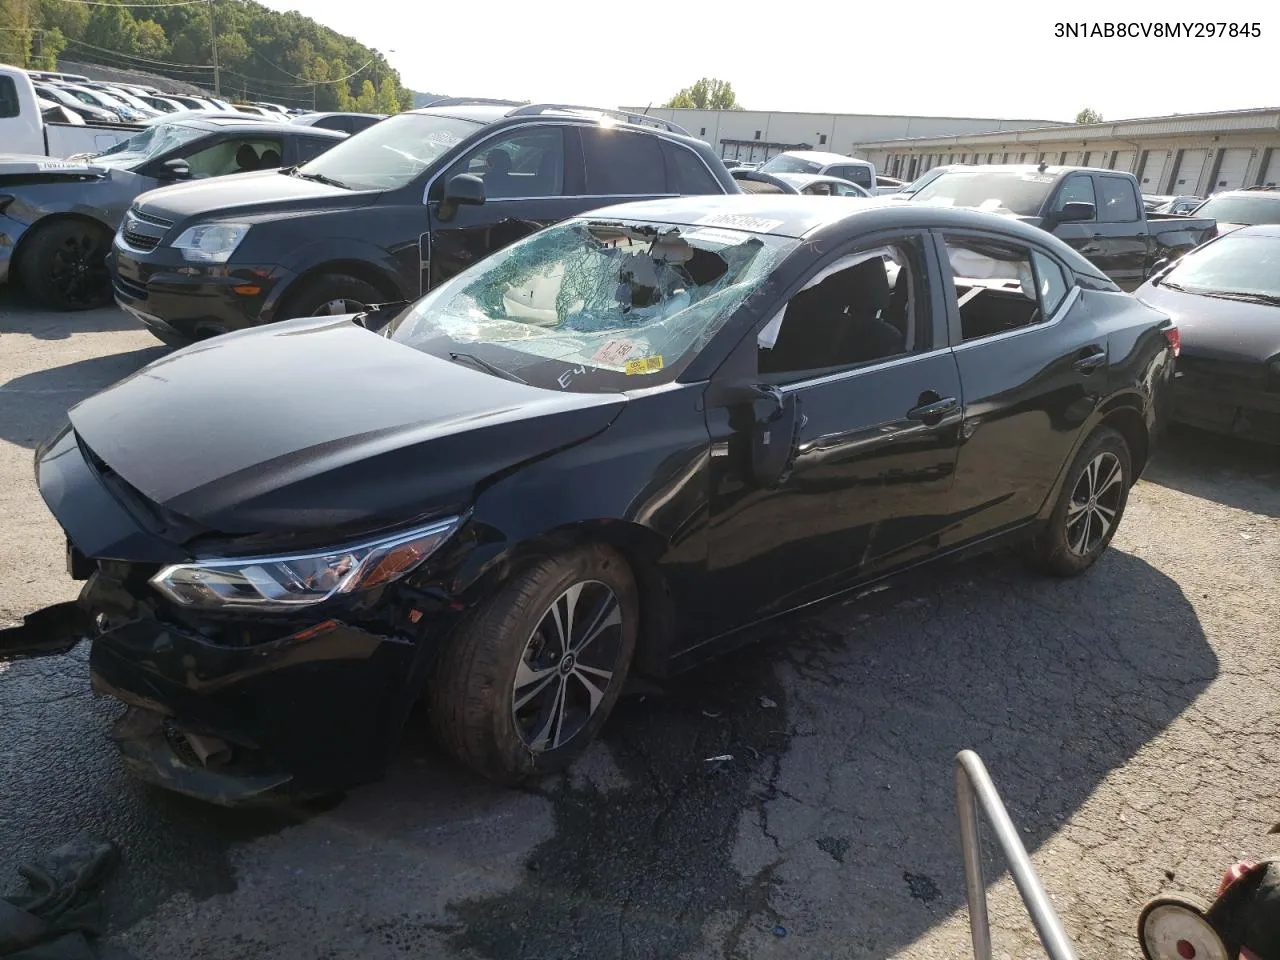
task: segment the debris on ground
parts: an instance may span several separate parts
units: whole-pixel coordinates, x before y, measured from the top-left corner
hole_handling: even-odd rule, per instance
[[[102,951],[96,941],[102,929],[101,907],[98,897],[101,887],[119,862],[118,852],[114,844],[81,838],[62,846],[40,861],[19,864],[17,870],[28,886],[25,891],[0,898],[0,957],[10,960],[130,960],[128,955],[113,949]]]
[[[728,763],[734,759],[733,755],[726,754],[705,758],[705,762],[711,765],[709,771],[711,773],[719,773],[724,767]]]
[[[759,700],[760,706],[764,709],[772,709],[777,707],[779,705],[773,700],[766,696],[761,696]]]

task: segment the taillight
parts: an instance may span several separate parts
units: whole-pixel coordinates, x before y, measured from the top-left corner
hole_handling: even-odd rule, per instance
[[[1180,355],[1180,330],[1175,326],[1166,328],[1163,332],[1175,358]]]

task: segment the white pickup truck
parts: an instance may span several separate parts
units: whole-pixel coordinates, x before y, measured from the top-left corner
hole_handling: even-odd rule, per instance
[[[141,128],[131,124],[89,124],[77,125],[48,122],[43,117],[37,94],[26,70],[0,63],[0,153],[67,158],[80,154],[98,154],[135,133]]]

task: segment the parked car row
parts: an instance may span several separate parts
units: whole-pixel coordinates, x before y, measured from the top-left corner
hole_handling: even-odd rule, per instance
[[[132,135],[135,127],[183,117],[228,115],[240,119],[298,123],[346,133],[355,132],[383,118],[375,114],[306,112],[265,103],[233,104],[215,97],[163,92],[154,87],[93,81],[78,75],[29,71],[0,64],[0,137],[5,153],[62,158],[91,156]]]
[[[327,792],[381,776],[411,708],[423,700],[436,738],[455,759],[486,778],[514,785],[564,768],[592,741],[631,677],[662,678],[745,641],[777,617],[961,552],[1015,543],[1040,570],[1061,577],[1083,574],[1106,550],[1176,404],[1181,336],[1201,296],[1261,310],[1265,291],[1241,278],[1270,264],[1272,234],[1227,233],[1147,276],[1148,263],[1197,222],[1145,217],[1134,178],[1075,168],[967,168],[896,200],[824,171],[730,171],[708,146],[669,121],[579,107],[456,99],[389,118],[341,140],[308,162],[151,189],[130,204],[107,259],[117,302],[162,339],[183,348],[69,410],[67,425],[35,451],[38,488],[66,535],[68,571],[80,581],[94,686],[129,708],[115,739],[135,774],[218,804]],[[1104,267],[1087,241],[1113,236],[1125,240]],[[813,185],[849,184],[863,195],[812,195]]]

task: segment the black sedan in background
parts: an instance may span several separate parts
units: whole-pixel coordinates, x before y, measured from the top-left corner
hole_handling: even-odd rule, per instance
[[[1176,319],[1182,340],[1171,417],[1175,420],[1217,432],[1280,445],[1280,224],[1243,227],[1209,242],[1154,276],[1134,295]]]
[[[630,674],[661,677],[745,640],[757,624],[963,549],[1017,541],[1044,572],[1080,575],[1106,551],[1151,451],[1176,347],[1171,321],[1123,292],[1072,249],[1045,232],[994,214],[872,199],[729,195],[659,200],[600,209],[530,235],[456,275],[374,332],[352,316],[303,318],[228,334],[172,353],[71,409],[68,424],[35,453],[39,490],[68,536],[68,561],[92,628],[93,686],[130,706],[116,733],[131,768],[160,785],[226,804],[283,792],[322,792],[381,775],[410,707],[423,696],[438,739],[459,761],[496,782],[515,783],[565,767],[602,727]]]

